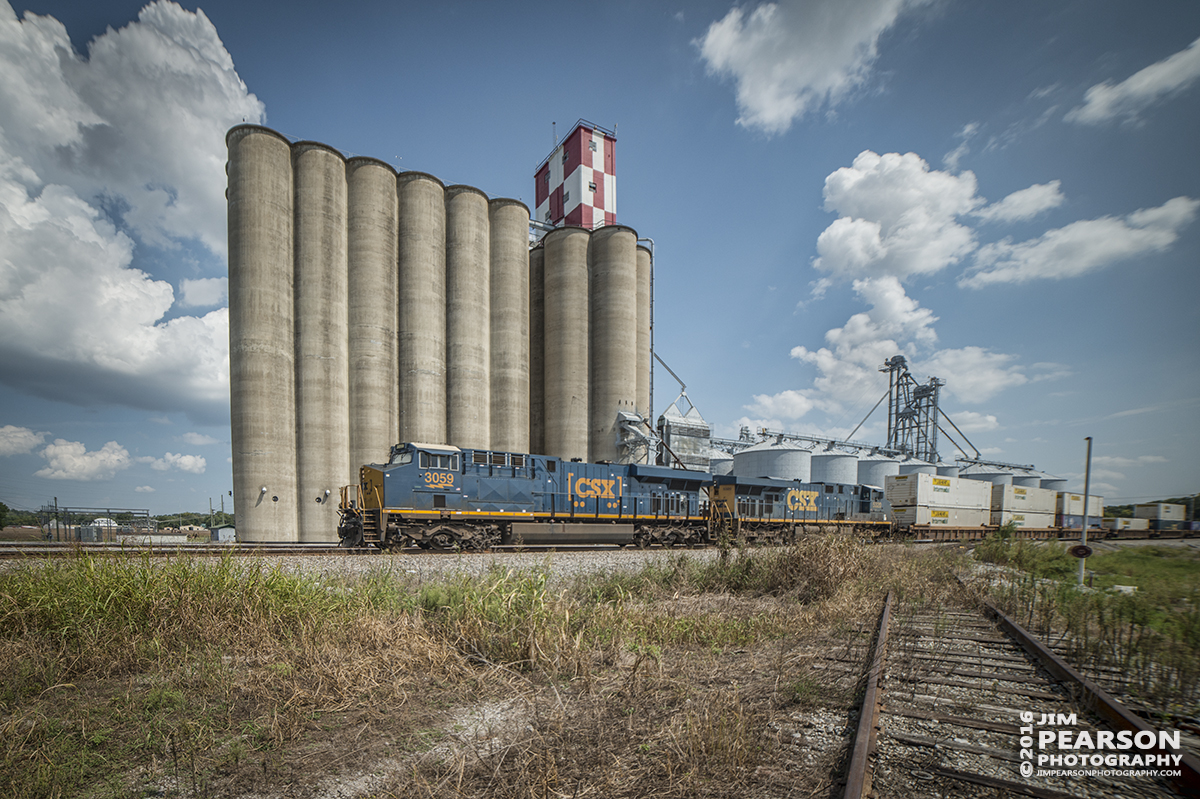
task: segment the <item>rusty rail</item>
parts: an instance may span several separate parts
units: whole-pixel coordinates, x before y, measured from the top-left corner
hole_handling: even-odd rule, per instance
[[[1005,614],[987,599],[982,599],[986,612],[994,617],[1006,631],[1050,673],[1068,685],[1078,689],[1082,702],[1091,710],[1117,728],[1134,732],[1151,732],[1158,741],[1158,730],[1140,719],[1101,687],[1077,671],[1010,617]],[[1180,776],[1171,779],[1173,786],[1185,796],[1200,796],[1200,760],[1188,752],[1168,752],[1164,750],[1156,750],[1164,753],[1181,755]]]
[[[880,692],[880,682],[886,660],[888,631],[893,595],[889,590],[882,612],[873,653],[857,731],[855,735],[855,745],[851,756],[844,795],[845,799],[861,799],[870,793],[871,774],[868,762],[876,747],[876,734],[879,728]]]

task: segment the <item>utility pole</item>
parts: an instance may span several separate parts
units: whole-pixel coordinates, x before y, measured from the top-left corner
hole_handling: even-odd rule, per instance
[[[1083,499],[1083,512],[1081,538],[1080,545],[1086,547],[1089,520],[1088,512],[1090,489],[1090,465],[1092,446],[1092,436],[1085,439],[1087,443],[1087,449],[1085,469],[1085,487]],[[1079,558],[1078,585],[1083,587],[1085,578],[1085,568],[1086,558]]]

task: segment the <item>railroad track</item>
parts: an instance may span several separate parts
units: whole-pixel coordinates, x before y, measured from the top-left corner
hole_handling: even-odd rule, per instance
[[[863,708],[855,735],[846,778],[845,798],[1030,796],[1047,798],[1200,796],[1200,761],[1183,749],[1160,748],[1161,736],[1096,685],[1080,675],[996,608],[986,605],[981,609],[895,608],[890,594],[881,613],[868,672]],[[1109,733],[1115,746],[1125,730],[1133,744],[1125,749],[1074,747],[1085,740],[1094,745]],[[1153,766],[1145,766],[1145,760],[1119,760],[1120,756],[1154,757]],[[1160,769],[1181,772],[1170,779],[1154,773]],[[1092,766],[1094,756],[1119,758]],[[1153,740],[1155,749],[1141,749],[1138,744]],[[1060,748],[1062,732],[1069,747]]]
[[[328,544],[263,543],[251,544],[209,544],[199,543],[177,544],[134,544],[103,542],[11,542],[0,544],[0,560],[10,559],[67,557],[80,554],[143,555],[170,557],[182,555],[207,556],[257,556],[275,557],[282,556],[378,555],[386,554],[373,547],[349,548]],[[516,552],[587,552],[594,551],[617,552],[621,549],[614,545],[526,545],[497,545],[490,550],[497,553]],[[426,557],[445,557],[447,551],[407,548],[394,551],[395,555]]]

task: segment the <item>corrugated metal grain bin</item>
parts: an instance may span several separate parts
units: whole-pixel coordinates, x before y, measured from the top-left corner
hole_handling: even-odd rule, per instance
[[[714,457],[710,458],[710,472],[715,475],[728,475],[732,473],[734,461],[730,455],[723,457]]]
[[[812,452],[791,441],[770,441],[757,444],[734,454],[732,474],[742,477],[770,477],[789,480],[809,481],[812,469]]]
[[[1047,475],[1040,480],[1040,487],[1053,490],[1057,492],[1061,492],[1066,490],[1069,483],[1066,479],[1054,477]]]
[[[944,462],[937,464],[936,468],[938,476],[955,477],[960,477],[960,467],[955,464],[952,464]]]
[[[858,463],[858,484],[882,488],[887,477],[898,475],[899,463],[895,459],[877,455],[861,457]]]
[[[911,506],[950,507],[989,510],[992,485],[988,483],[922,474],[888,477],[884,484],[885,497],[893,507]]]
[[[1161,503],[1148,503],[1135,506],[1134,513],[1136,518],[1182,521],[1186,519],[1185,506],[1177,504]]]
[[[900,463],[898,473],[901,475],[920,474],[937,475],[937,468],[934,464],[914,459]]]
[[[1006,471],[980,471],[964,472],[960,471],[959,477],[970,480],[983,481],[999,484],[1012,484],[1013,480],[1013,473]]]
[[[1014,485],[1026,487],[1040,487],[1042,478],[1040,474],[1029,472],[1022,473],[1018,472],[1014,473],[1012,483]]]
[[[953,508],[922,506],[906,506],[904,507],[893,507],[893,515],[896,523],[903,525],[927,525],[945,527],[982,527],[988,523],[989,513],[988,509]]]
[[[1027,513],[1045,513],[1053,515],[1057,508],[1057,493],[1051,490],[1034,487],[1010,486],[993,484],[991,494],[991,510],[996,511],[1006,510]]]
[[[855,484],[858,478],[857,456],[844,453],[813,454],[811,461],[811,482],[842,484]]]
[[[1149,530],[1149,520],[1136,518],[1103,518],[1102,525],[1105,529],[1114,530]]]
[[[1026,512],[1007,510],[993,510],[990,514],[990,525],[999,526],[1013,522],[1018,528],[1027,529],[1047,529],[1055,526],[1055,514],[1051,512]]]
[[[1057,497],[1056,512],[1060,514],[1082,516],[1084,512],[1083,494],[1079,493],[1067,492],[1058,492]],[[1104,505],[1102,497],[1095,495],[1089,495],[1087,506],[1087,515],[1093,519],[1102,518]]]

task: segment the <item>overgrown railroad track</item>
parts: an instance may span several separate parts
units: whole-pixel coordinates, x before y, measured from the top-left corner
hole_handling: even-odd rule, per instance
[[[1155,750],[1154,754],[1180,754],[1181,778],[1085,774],[1085,770],[1104,771],[1105,766],[1083,768],[1074,776],[1041,774],[1038,769],[1060,770],[1059,764],[1037,762],[1040,755],[1060,755],[1055,746],[1039,749],[1039,733],[1067,731],[1076,742],[1085,731],[1094,743],[1100,731],[1148,732],[1153,730],[1096,685],[1081,676],[1009,618],[986,603],[982,611],[936,608],[895,610],[889,593],[875,639],[860,718],[849,762],[845,795],[848,799],[922,796],[959,797],[1008,796],[1121,798],[1200,795],[1200,761],[1183,750]],[[1093,749],[1063,750],[1061,754],[1147,754],[1140,749]]]

